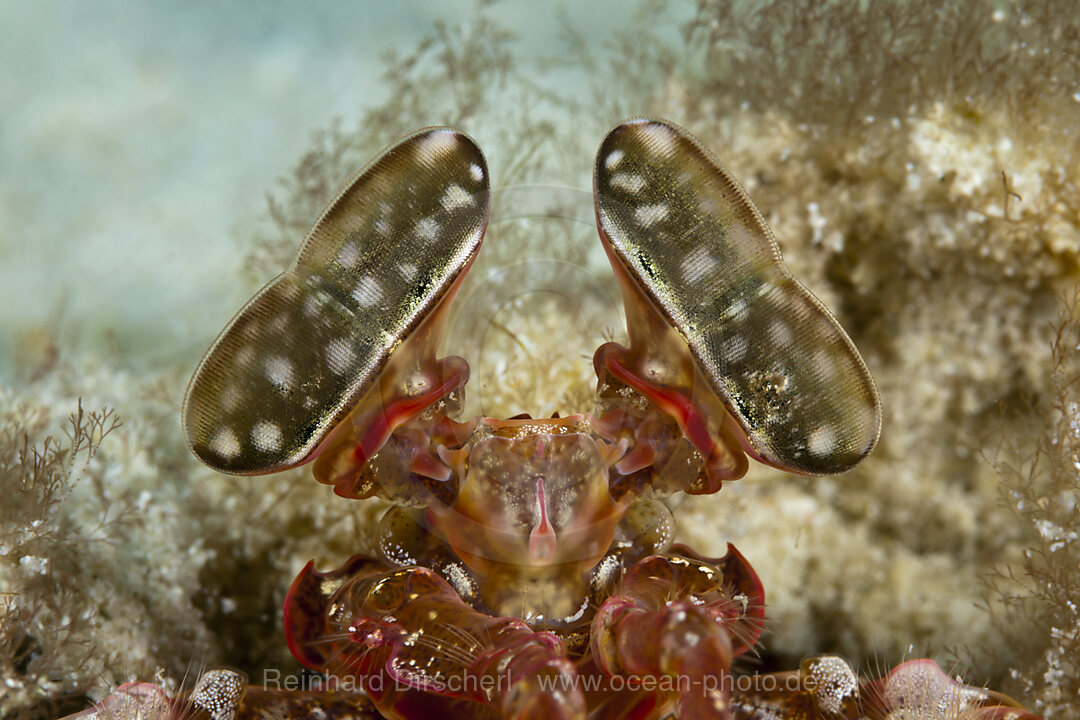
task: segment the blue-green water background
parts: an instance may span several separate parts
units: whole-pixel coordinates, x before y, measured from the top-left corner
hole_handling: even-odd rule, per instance
[[[259,224],[266,222],[266,195],[311,145],[311,136],[338,120],[349,130],[363,111],[387,100],[382,56],[390,49],[407,56],[438,21],[459,24],[479,12],[472,0],[383,2],[357,1],[227,3],[173,0],[165,2],[22,2],[0,1],[0,108],[0,377],[12,377],[16,345],[31,332],[46,330],[64,355],[108,352],[139,368],[192,362],[250,291],[235,281]],[[573,65],[544,63],[559,51],[566,22],[599,43],[630,23],[632,4],[608,0],[589,4],[504,2],[484,11],[516,36],[512,45],[516,61],[536,87],[568,95],[584,92],[593,78]]]

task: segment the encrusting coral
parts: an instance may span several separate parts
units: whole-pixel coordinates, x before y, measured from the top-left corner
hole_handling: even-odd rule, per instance
[[[837,479],[796,479],[766,470],[674,509],[681,539],[707,552],[732,539],[756,566],[769,593],[770,631],[763,640],[765,669],[791,668],[809,652],[837,652],[859,665],[875,657],[890,667],[906,654],[929,655],[1008,692],[1048,719],[1077,715],[1078,496],[1075,303],[1055,335],[1053,323],[1080,264],[1078,26],[1068,3],[731,3],[695,2],[677,46],[653,35],[668,11],[647,8],[636,33],[602,47],[574,42],[560,62],[582,63],[598,79],[596,97],[580,99],[547,94],[523,81],[511,36],[481,12],[467,27],[440,26],[411,53],[388,62],[389,102],[364,113],[356,130],[328,129],[273,198],[270,225],[253,244],[251,286],[279,271],[316,212],[363,160],[410,129],[440,122],[460,127],[481,141],[496,185],[586,187],[589,161],[604,130],[628,115],[655,114],[679,120],[716,151],[773,225],[789,266],[836,314],[863,354],[882,392],[886,424],[880,447],[860,469]],[[191,363],[143,379],[90,362],[60,365],[6,398],[7,437],[41,449],[82,395],[85,407],[114,406],[125,424],[109,434],[86,466],[86,444],[49,495],[3,517],[0,713],[31,718],[56,716],[136,675],[149,678],[159,668],[179,680],[189,661],[233,665],[258,682],[265,668],[292,669],[277,622],[288,581],[310,556],[328,564],[369,548],[376,506],[339,503],[300,472],[272,478],[222,479],[188,459],[177,424],[178,400]],[[492,330],[491,363],[545,382],[469,385],[490,415],[574,411],[590,401],[592,336],[577,350],[561,342],[558,313],[515,302],[514,290],[494,290],[502,330]],[[562,266],[537,264],[538,273],[572,265],[588,278],[604,277],[605,261],[586,223],[545,219],[542,231],[559,239],[537,250]],[[535,242],[536,224],[497,224],[473,274],[481,285]],[[600,279],[581,297],[566,289],[599,334],[616,338],[621,329],[613,287]],[[27,475],[5,464],[3,497]],[[1016,452],[979,449],[997,431]],[[511,95],[521,110],[498,113]]]

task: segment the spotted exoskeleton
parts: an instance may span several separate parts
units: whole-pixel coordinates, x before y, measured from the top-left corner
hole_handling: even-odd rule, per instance
[[[604,343],[594,354],[598,400],[590,415],[455,419],[470,370],[464,358],[437,356],[452,300],[482,244],[491,198],[486,160],[471,138],[445,127],[420,130],[387,150],[359,174],[316,221],[291,268],[260,291],[224,330],[196,371],[185,401],[184,425],[192,451],[211,467],[234,474],[267,474],[314,460],[314,476],[345,498],[383,497],[394,505],[381,520],[379,557],[355,556],[339,569],[320,573],[310,563],[296,579],[285,602],[285,629],[293,653],[305,666],[332,676],[355,679],[387,717],[640,718],[728,718],[750,706],[730,694],[731,662],[754,645],[762,629],[765,594],[750,564],[731,545],[723,558],[709,559],[672,542],[673,521],[663,498],[673,493],[708,494],[747,472],[748,457],[785,470],[809,475],[845,472],[872,451],[880,432],[880,404],[873,382],[855,347],[825,307],[786,271],[770,230],[740,185],[688,133],[665,121],[640,119],[620,124],[603,140],[595,163],[594,194],[598,231],[623,293],[629,344]]]

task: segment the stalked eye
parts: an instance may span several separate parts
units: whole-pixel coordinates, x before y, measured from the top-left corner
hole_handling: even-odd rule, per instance
[[[657,313],[681,335],[701,375],[741,429],[744,449],[765,462],[794,472],[820,474],[845,471],[871,451],[880,433],[880,404],[873,381],[852,342],[826,308],[786,270],[771,231],[742,187],[699,143],[680,128],[661,120],[639,119],[620,124],[602,142],[595,167],[594,188],[599,230],[617,271],[625,271],[624,291],[649,306],[636,317]],[[630,327],[632,341],[642,345],[659,342],[641,328]]]
[[[334,428],[371,389],[396,350],[418,331],[452,293],[477,252],[487,223],[489,193],[487,169],[483,155],[471,139],[449,128],[432,128],[412,134],[377,157],[333,201],[310,230],[292,267],[264,287],[231,321],[200,363],[187,390],[183,422],[190,448],[205,464],[227,473],[254,474],[277,471],[309,460]]]

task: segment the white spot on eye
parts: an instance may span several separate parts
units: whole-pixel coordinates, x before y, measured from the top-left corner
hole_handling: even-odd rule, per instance
[[[838,372],[837,364],[831,353],[825,349],[819,349],[813,354],[812,361],[813,366],[823,381],[828,382],[836,379]]]
[[[649,228],[665,219],[669,212],[669,205],[665,202],[640,206],[635,212],[635,218],[639,224],[645,228]]]
[[[790,344],[792,340],[792,334],[790,328],[783,322],[775,319],[769,327],[768,334],[771,341],[780,346],[786,346]]]
[[[482,167],[474,163],[470,165],[470,173],[473,179],[478,182],[482,181],[484,177],[484,173]]]
[[[213,435],[208,444],[209,449],[217,455],[225,459],[232,459],[238,456],[241,452],[241,448],[236,434],[230,428],[222,428]]]
[[[303,403],[304,409],[310,409],[314,407],[317,403],[316,399],[312,396],[309,395],[304,397]]]
[[[280,313],[272,320],[267,324],[266,329],[270,333],[279,335],[283,334],[288,323],[289,317],[284,313]]]
[[[377,280],[370,276],[365,276],[359,280],[356,286],[350,295],[361,307],[371,307],[377,304],[383,298],[383,292],[381,286]]]
[[[416,224],[414,229],[418,238],[430,241],[435,238],[439,230],[439,224],[431,217],[420,219]]]
[[[419,154],[428,154],[439,155],[446,154],[454,150],[457,144],[457,137],[454,132],[447,130],[438,130],[430,133],[420,141]]]
[[[321,310],[322,304],[317,296],[312,293],[308,293],[304,298],[303,303],[303,312],[306,317],[313,318],[319,315]]]
[[[861,420],[861,425],[865,427],[870,428],[877,426],[880,422],[878,406],[871,402],[866,402],[861,405],[858,410],[858,414]]]
[[[716,193],[699,193],[698,198],[698,207],[701,212],[706,215],[723,215],[722,200],[722,196]]]
[[[349,371],[354,363],[356,358],[355,350],[349,342],[345,339],[338,338],[330,341],[327,345],[326,350],[326,359],[328,367],[334,374],[342,375]]]
[[[374,228],[377,233],[382,236],[388,236],[392,230],[391,220],[393,209],[389,203],[381,202],[378,208],[378,218],[374,224]]]
[[[748,348],[748,342],[746,338],[738,335],[734,335],[726,338],[722,343],[720,348],[723,361],[734,362],[739,362],[744,356]]]
[[[249,367],[255,359],[255,348],[251,345],[246,345],[235,352],[234,358],[236,365],[243,368]]]
[[[625,154],[622,149],[616,149],[609,153],[603,162],[606,169],[610,170],[617,166],[623,158]]]
[[[230,385],[222,391],[219,399],[220,407],[226,412],[232,412],[239,408],[242,400],[242,394],[236,385]]]
[[[415,264],[408,262],[404,262],[399,265],[398,268],[402,275],[407,280],[411,280],[416,276],[418,269]]]
[[[294,380],[294,370],[293,363],[283,356],[277,355],[267,359],[265,367],[267,376],[271,383],[281,390],[286,390],[290,388]]]
[[[462,207],[468,206],[473,204],[473,196],[459,185],[455,184],[451,184],[447,189],[440,202],[445,210],[450,211]]]
[[[636,174],[622,173],[614,173],[610,179],[610,186],[625,190],[632,193],[636,193],[642,189],[646,183],[645,179],[641,176]]]
[[[345,268],[353,268],[356,264],[360,257],[359,250],[354,242],[348,242],[339,251],[337,258],[338,264]]]
[[[731,303],[727,309],[726,316],[733,319],[739,319],[746,313],[748,306],[744,299],[738,298]]]
[[[251,432],[251,436],[252,442],[256,449],[262,452],[275,452],[281,449],[282,441],[282,432],[280,428],[277,424],[263,420],[255,424]]]
[[[813,455],[820,457],[827,455],[832,452],[836,444],[836,432],[831,426],[825,425],[821,425],[810,434],[807,443],[807,449]]]
[[[696,284],[715,269],[718,263],[704,245],[695,248],[686,255],[681,263],[681,271],[684,279],[691,284]]]
[[[649,149],[665,152],[666,155],[675,136],[674,131],[670,128],[664,125],[654,122],[648,122],[640,125],[638,131],[644,136],[644,142],[648,144],[663,146],[663,147],[654,147]]]

